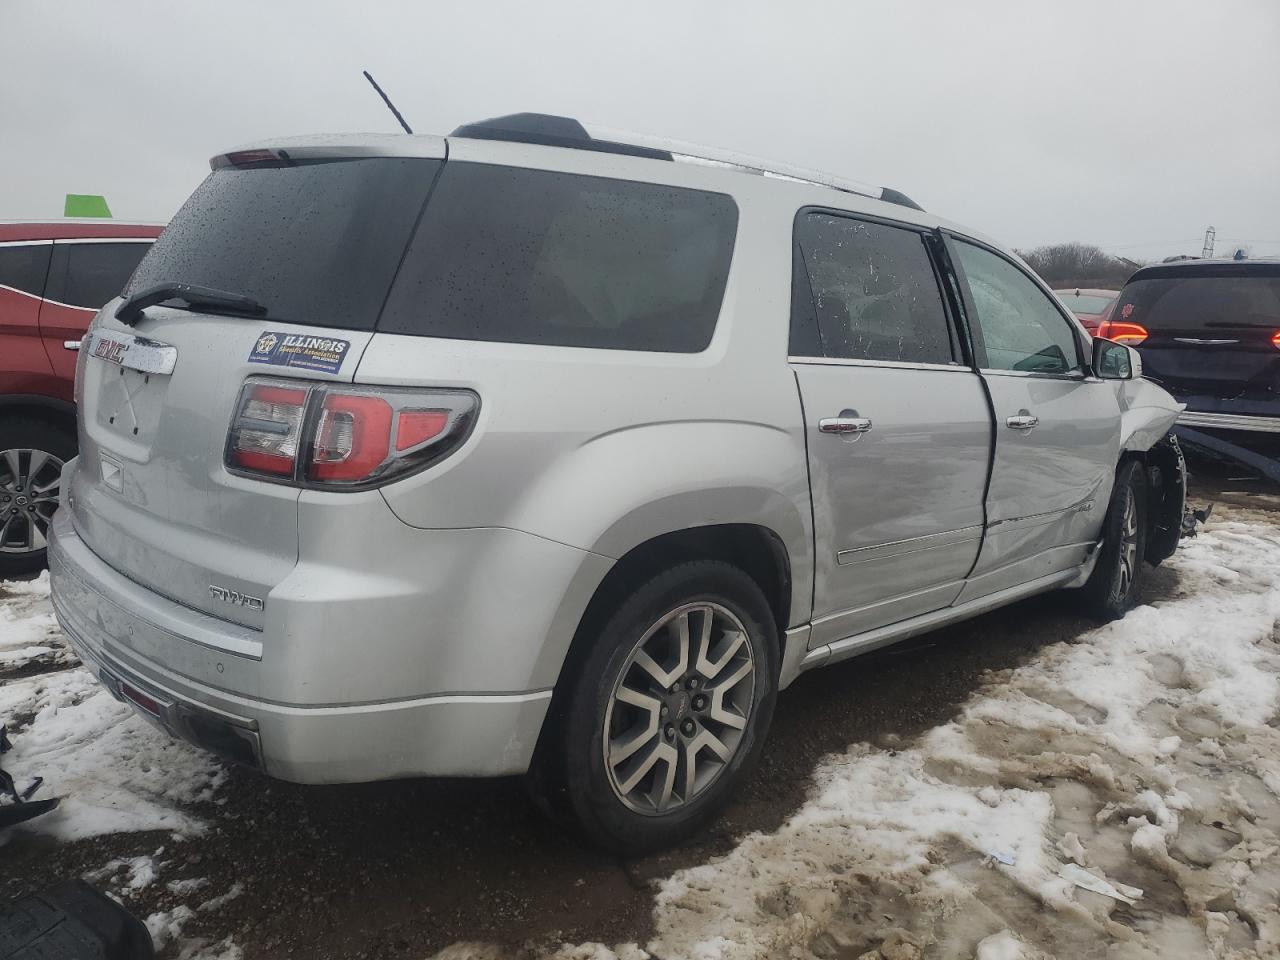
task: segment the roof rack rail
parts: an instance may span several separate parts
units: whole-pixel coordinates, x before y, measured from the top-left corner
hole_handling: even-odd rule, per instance
[[[461,125],[450,136],[537,144],[589,150],[661,160],[715,165],[763,176],[813,184],[924,211],[921,207],[900,191],[886,187],[882,188],[808,169],[761,159],[743,154],[593,125],[588,126],[573,118],[537,113],[518,113]]]

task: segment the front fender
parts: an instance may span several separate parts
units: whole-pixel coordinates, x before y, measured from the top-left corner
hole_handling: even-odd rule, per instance
[[[1173,426],[1184,405],[1179,403],[1165,390],[1150,380],[1140,378],[1126,381],[1116,381],[1119,405],[1121,412],[1121,447],[1123,451],[1141,452],[1150,450],[1165,437]]]

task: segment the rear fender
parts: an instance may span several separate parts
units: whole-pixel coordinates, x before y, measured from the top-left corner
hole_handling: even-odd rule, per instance
[[[752,524],[773,532],[785,547],[792,578],[791,623],[803,622],[810,616],[812,581],[812,534],[803,435],[763,424],[715,421],[639,425],[599,436],[575,450],[534,482],[512,511],[510,525],[614,559],[661,535],[709,525]]]

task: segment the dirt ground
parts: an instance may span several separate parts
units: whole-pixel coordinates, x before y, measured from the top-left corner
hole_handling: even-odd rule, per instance
[[[166,833],[119,834],[64,844],[36,834],[21,834],[0,850],[0,899],[14,898],[99,869],[110,860],[164,852],[166,881],[203,876],[214,893],[241,883],[242,895],[187,922],[182,936],[234,940],[246,958],[420,958],[459,940],[511,945],[590,941],[646,943],[651,933],[654,881],[725,852],[749,830],[774,830],[801,804],[810,786],[810,773],[822,756],[860,742],[888,749],[953,718],[986,671],[1014,668],[1048,644],[1071,639],[1091,627],[1069,596],[1051,594],[831,668],[804,675],[782,696],[762,762],[731,807],[700,840],[670,853],[628,862],[601,856],[579,846],[532,809],[517,781],[420,780],[338,787],[304,787],[270,781],[248,770],[233,769],[215,801],[195,811],[213,826],[200,838],[175,841]],[[1195,501],[1217,500],[1280,512],[1280,496],[1221,476],[1198,484]],[[128,905],[142,917],[179,902],[163,883],[142,888]],[[1146,581],[1146,599],[1159,600],[1176,590],[1174,573],[1156,569]]]

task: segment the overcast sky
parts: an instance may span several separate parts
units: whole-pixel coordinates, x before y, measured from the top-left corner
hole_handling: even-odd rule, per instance
[[[464,121],[524,110],[564,114],[606,125],[753,154],[901,189],[927,208],[1020,247],[1078,239],[1136,259],[1198,252],[1206,225],[1217,227],[1220,251],[1247,242],[1256,254],[1280,254],[1280,0],[1153,0],[786,2],[678,0],[410,3],[303,0],[181,2],[0,0],[0,219],[58,216],[67,192],[105,194],[116,217],[166,221],[206,173],[209,155],[264,136],[331,131],[395,131],[398,127],[359,73],[371,69],[417,132],[445,133]]]

